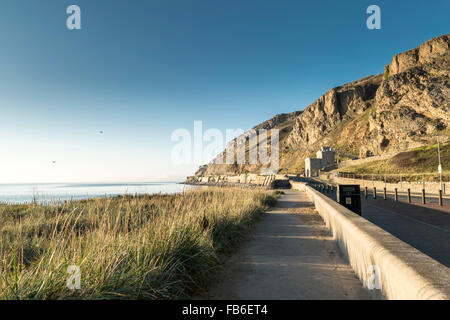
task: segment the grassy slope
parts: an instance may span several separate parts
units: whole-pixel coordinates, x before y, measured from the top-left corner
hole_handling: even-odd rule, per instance
[[[355,166],[352,166],[341,169],[338,171],[359,174],[437,174],[438,162],[438,157],[437,144],[424,147],[417,148],[409,151],[400,153],[386,161],[375,161],[368,163]],[[444,174],[450,174],[450,143],[443,145],[441,145],[441,160]]]
[[[131,196],[73,202],[59,206],[23,205],[0,205],[0,299],[64,299],[71,298],[94,299],[110,298],[143,299],[168,299],[185,298],[202,291],[206,286],[211,276],[220,266],[219,256],[233,250],[247,234],[251,225],[263,210],[276,202],[271,192],[237,189],[216,189],[204,191],[193,191],[177,195]],[[67,267],[74,264],[81,268],[81,290],[70,291],[66,287]]]

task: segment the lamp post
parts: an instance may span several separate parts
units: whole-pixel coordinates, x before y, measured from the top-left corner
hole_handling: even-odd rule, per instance
[[[440,177],[440,189],[442,192],[442,167],[441,163],[440,148],[439,135],[437,135],[438,154],[438,160],[439,164],[438,166],[438,170]]]

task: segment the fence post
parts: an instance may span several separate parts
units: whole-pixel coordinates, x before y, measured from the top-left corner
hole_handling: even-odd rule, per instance
[[[376,199],[377,198],[376,187],[373,187],[373,198]]]
[[[439,190],[439,206],[443,206],[442,191],[443,190]]]
[[[385,186],[384,188],[384,200],[388,199],[387,198],[387,191]]]
[[[422,189],[422,204],[426,204],[425,191],[425,189]]]
[[[411,203],[411,191],[409,187],[407,191],[408,193],[408,203]]]
[[[395,188],[394,193],[395,191],[394,197],[394,201],[397,202],[398,202],[398,195],[397,188]]]

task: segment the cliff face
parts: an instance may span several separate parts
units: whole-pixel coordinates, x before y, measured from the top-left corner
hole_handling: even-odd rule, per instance
[[[408,51],[395,55],[389,65],[389,74],[393,75],[404,72],[411,68],[431,62],[435,59],[449,52],[450,46],[450,42],[449,35],[442,35],[442,36],[434,38],[424,43],[418,47]]]
[[[377,155],[390,150],[395,151],[399,149],[430,143],[437,133],[448,137],[449,133],[448,129],[450,121],[450,38],[447,34],[430,40],[415,49],[396,55],[388,67],[390,76],[381,85],[377,92],[375,101],[376,107],[375,117],[370,120],[370,133],[366,140],[366,148]],[[373,137],[384,143],[377,145],[373,143]]]
[[[450,35],[444,35],[428,41],[416,48],[394,56],[387,68],[390,75],[386,78],[381,75],[369,76],[359,80],[330,90],[301,112],[277,116],[254,128],[280,128],[280,164],[281,172],[303,172],[304,158],[313,154],[322,145],[330,145],[336,149],[338,157],[342,159],[380,155],[430,143],[434,140],[437,133],[445,140],[449,140],[450,132]],[[208,175],[232,173],[258,172],[260,165],[219,165],[211,164],[196,173],[199,175]]]
[[[350,120],[366,111],[373,103],[378,88],[382,80],[382,75],[370,76],[355,82],[347,84],[343,86],[331,89],[312,104],[305,109],[301,116],[297,117],[295,124],[292,131],[287,139],[287,144],[294,148],[301,148],[312,149],[317,143],[322,141],[325,137],[334,131],[341,122]]]
[[[196,176],[223,175],[232,174],[232,175],[250,172],[259,172],[262,167],[261,163],[253,164],[249,164],[248,157],[251,150],[247,142],[246,149],[246,157],[245,164],[238,164],[237,161],[233,164],[217,164],[216,161],[219,157],[225,162],[225,150],[221,153],[209,164],[200,168],[196,173]],[[302,110],[290,113],[284,114],[280,114],[252,128],[257,131],[263,129],[267,130],[268,134],[267,135],[268,153],[270,154],[270,129],[278,129],[279,133],[280,141],[284,141],[291,131],[298,116],[302,114]],[[258,135],[259,144],[264,140]],[[239,140],[239,136],[238,138],[233,141]]]
[[[370,131],[365,140],[366,144],[364,148],[376,154],[380,154],[387,151],[394,151],[431,142],[436,134],[443,135],[448,137],[449,133],[448,129],[450,122],[450,60],[449,37],[445,37],[427,42],[425,47],[442,48],[442,46],[434,46],[435,41],[438,45],[442,45],[442,39],[445,38],[447,42],[447,51],[439,50],[437,55],[435,51],[426,50],[431,55],[421,55],[421,50],[416,49],[415,60],[419,64],[411,64],[410,54],[403,56],[401,54],[395,57],[389,67],[390,76],[381,85],[377,92],[375,99],[376,112],[374,117],[370,119]],[[373,139],[384,142],[377,145],[373,143]]]

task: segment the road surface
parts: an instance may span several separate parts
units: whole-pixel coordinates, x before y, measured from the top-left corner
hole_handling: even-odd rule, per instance
[[[340,256],[338,247],[304,191],[285,190],[285,194],[279,200],[278,205],[267,212],[256,226],[251,240],[232,257],[226,263],[224,272],[215,286],[210,290],[205,298],[210,299],[321,299],[369,299],[373,296],[364,288],[348,263]]]
[[[450,267],[450,214],[422,206],[380,199],[375,200],[362,198],[362,216],[395,236],[448,267]]]

